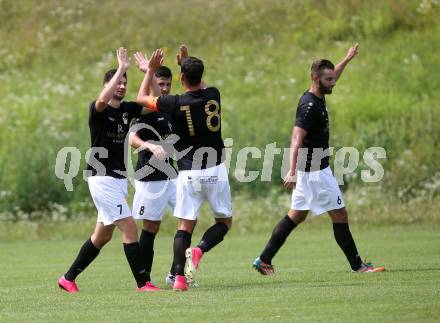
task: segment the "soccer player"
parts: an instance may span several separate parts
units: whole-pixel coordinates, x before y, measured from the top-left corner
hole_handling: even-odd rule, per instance
[[[316,216],[328,212],[333,223],[334,237],[347,259],[353,272],[376,272],[385,271],[384,267],[375,267],[370,263],[364,263],[359,255],[348,225],[348,217],[341,192],[329,166],[329,157],[322,153],[329,148],[329,130],[328,113],[324,95],[331,94],[332,90],[345,67],[358,52],[358,44],[350,48],[345,58],[335,67],[330,61],[323,59],[313,62],[311,69],[311,75],[312,83],[310,89],[303,94],[299,101],[296,114],[296,121],[292,132],[290,170],[284,180],[285,188],[293,189],[291,206],[288,213],[275,227],[269,240],[261,254],[253,263],[253,267],[263,275],[270,275],[274,273],[272,260],[291,232],[304,221],[310,209]],[[299,155],[300,148],[305,148],[307,152],[305,163],[301,159]]]
[[[78,289],[75,279],[97,256],[106,243],[110,241],[116,226],[121,230],[124,251],[139,291],[156,289],[148,280],[147,274],[142,263],[136,225],[126,201],[127,189],[126,169],[124,159],[124,144],[131,120],[149,111],[136,103],[123,101],[126,92],[127,82],[126,72],[131,64],[125,48],[119,48],[117,52],[118,68],[107,72],[104,77],[104,87],[97,100],[91,103],[89,111],[89,125],[93,152],[88,161],[87,169],[89,173],[88,182],[90,192],[98,212],[97,223],[93,234],[82,246],[75,260],[69,269],[58,281],[59,287],[70,293],[77,293]]]
[[[138,119],[136,125],[140,127],[136,132],[130,132],[129,138],[129,142],[132,147],[141,149],[138,153],[138,159],[136,167],[135,186],[136,190],[133,202],[133,218],[143,220],[143,227],[139,241],[141,252],[147,275],[150,276],[154,255],[154,241],[159,229],[167,205],[173,212],[176,204],[176,192],[175,179],[177,176],[177,171],[172,165],[170,159],[166,157],[171,154],[162,145],[153,143],[152,141],[160,141],[163,143],[172,132],[171,120],[168,114],[161,112],[153,112],[142,116]],[[162,95],[169,95],[172,83],[172,74],[170,68],[161,65],[155,73],[156,81]],[[142,53],[138,52],[134,55],[141,71],[146,72],[148,68],[148,61]],[[158,164],[159,167],[154,167],[154,158],[157,160],[164,160],[167,166]],[[169,279],[167,275],[167,284]]]
[[[149,68],[139,90],[137,102],[154,111],[160,111],[170,115],[173,123],[173,132],[181,138],[176,142],[175,147],[183,156],[177,160],[179,171],[177,182],[177,199],[174,214],[179,220],[173,246],[174,254],[174,267],[176,274],[173,289],[177,291],[185,291],[189,288],[185,275],[193,279],[203,255],[222,241],[232,224],[232,208],[229,183],[223,155],[224,144],[221,135],[221,115],[220,94],[217,88],[211,87],[205,88],[201,80],[204,70],[203,62],[198,57],[179,57],[181,64],[180,79],[183,85],[185,93],[181,95],[163,95],[159,97],[151,96],[149,92],[154,73],[160,67],[160,60],[153,57],[149,63]],[[216,223],[207,230],[196,248],[190,248],[193,230],[202,204],[206,199],[214,213]]]

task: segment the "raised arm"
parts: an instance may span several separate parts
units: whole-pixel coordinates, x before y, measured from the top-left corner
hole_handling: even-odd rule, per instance
[[[137,103],[153,111],[157,110],[156,104],[157,98],[160,94],[160,90],[156,93],[150,93],[151,86],[153,81],[154,75],[157,70],[161,65],[163,61],[163,53],[162,49],[157,49],[152,55],[150,59],[148,64],[148,68],[146,72],[143,80],[140,87],[137,98]]]
[[[179,66],[181,66],[183,60],[189,56],[187,44],[183,44],[179,47],[179,51],[176,56],[176,61]],[[202,89],[206,89],[207,85],[202,79],[201,83],[201,87]]]
[[[335,66],[336,80],[337,81],[340,77],[347,64],[358,54],[358,49],[359,45],[357,42],[356,44],[349,48],[347,54],[342,61]]]
[[[131,63],[130,59],[127,56],[127,50],[121,46],[116,52],[117,56],[118,64],[118,68],[116,72],[109,82],[105,86],[98,97],[95,104],[96,110],[98,112],[102,112],[113,97],[114,94],[121,79],[128,69]]]
[[[297,162],[299,149],[303,146],[303,141],[307,133],[307,131],[295,125],[292,131],[290,150],[291,154],[290,157],[290,168],[287,174],[284,179],[284,187],[288,189],[294,189],[296,182],[296,178]]]
[[[148,69],[149,61],[146,55],[145,55],[138,51],[134,54],[135,60],[136,58],[136,63],[140,71],[144,73],[146,73]],[[157,96],[161,94],[160,89],[157,83],[156,77],[153,77],[152,82],[151,80],[150,92],[151,94]]]
[[[182,61],[189,56],[188,52],[188,48],[187,45],[183,44],[179,46],[179,51],[176,56],[176,61],[179,66],[181,66]]]

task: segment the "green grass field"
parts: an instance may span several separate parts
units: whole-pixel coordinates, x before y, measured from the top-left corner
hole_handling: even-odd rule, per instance
[[[251,270],[251,262],[263,246],[268,234],[250,235],[233,234],[204,258],[198,277],[199,287],[184,293],[174,293],[168,289],[155,293],[137,293],[117,235],[88,269],[77,279],[81,292],[71,296],[58,289],[55,281],[68,268],[83,240],[49,241],[18,241],[0,242],[0,322],[22,321],[33,322],[86,321],[115,322],[167,321],[184,322],[215,321],[347,321],[378,322],[437,321],[440,315],[440,234],[438,230],[427,226],[352,227],[361,254],[376,263],[385,265],[388,272],[373,274],[351,274],[345,259],[333,239],[331,227],[307,222],[291,236],[273,262],[277,267],[276,277],[264,277]],[[172,236],[159,236],[156,243],[156,256],[153,268],[153,280],[161,287],[166,288],[163,281],[171,260]],[[199,241],[197,235],[192,241]]]

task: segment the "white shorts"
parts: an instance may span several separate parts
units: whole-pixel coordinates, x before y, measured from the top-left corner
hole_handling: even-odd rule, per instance
[[[126,201],[128,187],[127,178],[120,179],[107,176],[90,176],[88,179],[88,184],[91,195],[98,212],[98,217],[97,222],[101,222],[105,225],[113,224],[116,221],[131,216],[131,212]]]
[[[176,203],[176,180],[148,181],[141,181],[135,180],[135,187],[136,191],[134,196],[133,205],[133,217],[136,219],[143,219],[153,221],[162,221],[167,204],[173,213]]]
[[[176,207],[174,212],[174,216],[180,218],[190,220],[196,220],[199,214],[200,209],[204,201],[207,200],[216,218],[227,218],[232,216],[232,206],[230,190],[227,171],[223,163],[214,167],[198,170],[186,170],[180,171],[177,180],[177,196]]]
[[[295,189],[293,191],[292,195],[291,210],[311,210],[314,215],[319,215],[331,210],[339,209],[345,206],[340,189],[336,180],[332,173],[330,166],[322,170],[309,172],[297,171],[297,180]]]

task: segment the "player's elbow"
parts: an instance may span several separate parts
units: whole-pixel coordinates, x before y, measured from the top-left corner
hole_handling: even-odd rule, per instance
[[[303,139],[298,136],[296,136],[292,138],[292,148],[299,148],[303,145],[302,144]]]
[[[145,100],[144,100],[142,95],[140,94],[139,93],[136,99],[136,102],[140,105],[145,106],[143,107],[147,106],[145,104]]]
[[[129,145],[134,148],[137,148],[133,145],[135,145],[136,134],[132,132],[129,133],[128,141]]]
[[[100,98],[98,98],[95,103],[95,107],[97,112],[102,112],[105,108],[107,106],[107,102],[104,100]]]

